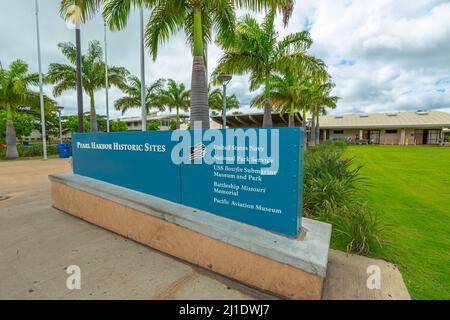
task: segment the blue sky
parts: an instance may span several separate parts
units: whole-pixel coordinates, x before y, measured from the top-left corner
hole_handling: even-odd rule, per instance
[[[334,94],[341,97],[337,109],[330,113],[409,111],[421,109],[450,111],[450,2],[434,0],[360,0],[356,1],[342,0],[303,0],[297,2],[288,28],[282,28],[281,21],[276,22],[281,36],[308,28],[314,41],[311,52],[325,61],[336,84]],[[2,9],[0,16],[0,62],[6,67],[13,59],[20,58],[28,62],[32,71],[37,71],[37,57],[35,31],[34,0],[0,1]],[[162,77],[185,82],[189,87],[191,70],[191,52],[185,41],[184,35],[181,31],[162,48],[155,63],[146,55],[146,81],[150,82]],[[74,41],[74,33],[58,15],[59,0],[39,0],[40,8],[42,59],[45,72],[50,62],[65,62],[56,46],[58,42]],[[138,14],[134,11],[125,30],[108,34],[108,57],[110,64],[124,66],[134,74],[139,75],[139,61]],[[246,76],[234,76],[228,91],[237,95],[244,110],[255,93],[249,92]],[[88,42],[95,39],[103,42],[103,24],[100,18],[95,18],[82,26],[82,47],[86,48]],[[67,92],[56,99],[65,109],[65,114],[74,114],[76,109],[76,92]],[[220,48],[213,44],[209,46],[208,65],[213,68],[222,54]],[[98,114],[105,114],[105,91],[97,91],[96,98]],[[120,90],[112,89],[111,101],[121,96]],[[140,115],[139,110],[131,110],[125,116]],[[45,92],[51,96],[51,86],[45,86]],[[110,111],[113,117],[120,117],[120,112]],[[85,95],[84,102],[87,110],[89,100]],[[150,13],[145,13],[146,20]],[[239,15],[246,13],[239,10]]]

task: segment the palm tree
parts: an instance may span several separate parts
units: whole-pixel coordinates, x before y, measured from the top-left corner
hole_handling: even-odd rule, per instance
[[[16,158],[19,156],[16,145],[17,139],[14,126],[14,113],[18,108],[27,106],[39,111],[40,103],[40,97],[39,92],[32,91],[31,87],[39,85],[39,73],[29,73],[29,68],[27,63],[19,59],[12,61],[8,69],[4,69],[0,62],[0,109],[5,109],[7,114],[6,137],[7,149],[6,154],[6,158]],[[56,102],[48,97],[44,95],[44,107],[47,113],[56,107]],[[46,137],[42,137],[44,140]]]
[[[176,126],[178,130],[180,127],[180,109],[184,111],[188,111],[190,103],[190,91],[186,89],[185,85],[182,83],[177,84],[173,79],[169,79],[167,83],[167,88],[160,91],[159,102],[162,105],[168,107],[171,112],[174,107],[176,110]]]
[[[88,46],[88,50],[86,54],[82,55],[82,85],[85,92],[90,97],[90,124],[91,132],[97,132],[97,124],[94,92],[105,87],[105,64],[103,60],[103,51],[100,45],[99,41],[91,41]],[[51,83],[56,84],[53,89],[53,96],[59,96],[64,92],[68,90],[76,90],[76,47],[70,42],[59,43],[58,46],[65,57],[69,60],[69,64],[54,63],[50,64],[47,76],[47,81]],[[124,87],[127,77],[129,73],[126,69],[122,67],[108,66],[108,83],[117,87]]]
[[[118,99],[114,102],[115,109],[121,111],[123,116],[128,109],[134,108],[141,108],[141,82],[139,78],[133,75],[129,76],[126,84],[120,86],[120,88],[126,95]],[[146,104],[147,114],[152,108],[156,108],[160,111],[164,111],[164,107],[159,102],[160,93],[164,85],[165,79],[158,79],[157,81],[153,82],[150,86],[146,86]]]
[[[294,117],[296,110],[301,110],[302,106],[301,105],[299,90],[297,90],[298,82],[298,74],[296,73],[287,72],[284,74],[275,74],[270,76],[270,101],[273,108],[282,113],[289,112],[289,127],[294,127],[295,122]],[[252,107],[262,108],[265,106],[266,98],[264,91],[253,98],[249,105]]]
[[[316,73],[317,75],[324,74],[324,63],[320,60],[306,53],[312,43],[309,33],[305,31],[291,34],[283,38],[281,41],[277,42],[277,33],[274,27],[275,11],[270,11],[266,16],[260,26],[257,20],[249,15],[244,16],[238,23],[236,28],[234,41],[230,44],[221,42],[225,52],[219,62],[219,64],[214,72],[214,76],[220,73],[232,73],[239,74],[250,73],[250,90],[254,91],[264,84],[264,94],[265,98],[263,127],[272,127],[271,110],[271,92],[270,81],[273,74],[287,70],[300,73]]]
[[[283,11],[283,20],[286,24],[292,12],[294,0],[125,0],[83,0],[80,6],[83,20],[95,14],[98,9],[103,5],[103,16],[108,22],[111,29],[116,30],[122,29],[126,26],[132,6],[139,6],[143,5],[153,10],[145,32],[147,46],[155,60],[159,46],[168,40],[170,36],[183,29],[193,52],[193,62],[191,84],[192,97],[190,107],[190,116],[191,128],[195,121],[201,121],[203,129],[209,128],[209,113],[205,58],[205,47],[212,39],[213,30],[217,32],[217,37],[224,43],[229,43],[233,40],[236,7],[259,10],[269,8]],[[74,4],[74,0],[61,0],[61,11],[65,12],[70,6]]]
[[[319,125],[319,118],[320,114],[324,112],[326,107],[335,108],[339,97],[330,95],[333,88],[334,88],[334,84],[330,81],[320,82],[322,81],[311,81],[308,85],[307,89],[308,93],[308,105],[310,109],[312,117],[311,122],[310,130],[311,134],[310,145],[313,146],[316,144],[319,137],[320,130]]]
[[[220,114],[223,114],[223,92],[220,88],[216,88],[212,90],[211,89],[209,85],[208,90],[208,102],[210,110],[219,111]],[[240,106],[239,101],[236,96],[235,94],[231,95],[227,95],[226,101],[227,105],[227,110],[234,109],[238,109]]]

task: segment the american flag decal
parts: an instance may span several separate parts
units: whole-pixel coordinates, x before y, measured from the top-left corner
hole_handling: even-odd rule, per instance
[[[191,161],[201,159],[205,156],[206,152],[206,148],[205,145],[201,144],[197,144],[197,145],[191,147],[190,155],[190,159]]]

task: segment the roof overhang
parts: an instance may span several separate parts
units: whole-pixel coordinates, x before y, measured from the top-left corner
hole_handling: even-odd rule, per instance
[[[394,128],[398,129],[409,128],[414,128],[435,129],[441,129],[447,126],[448,125],[438,124],[428,124],[406,125],[388,125],[390,124],[382,125],[370,125],[348,126],[340,126],[338,125],[334,126],[329,126],[325,125],[325,126],[319,124],[321,130],[322,129],[382,129],[386,128],[389,129]]]
[[[227,126],[230,128],[248,128],[257,127],[261,128],[262,126],[264,115],[263,113],[253,113],[249,114],[245,114],[227,115],[226,118]],[[289,113],[272,113],[272,119],[273,127],[288,127],[289,123]],[[300,113],[296,112],[294,116],[294,126],[298,127],[301,126],[302,117]],[[219,124],[223,124],[223,118],[221,114],[217,116],[211,116],[211,119],[215,122]]]

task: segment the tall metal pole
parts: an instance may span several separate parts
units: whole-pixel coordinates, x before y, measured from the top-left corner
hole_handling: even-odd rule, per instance
[[[106,98],[106,116],[107,132],[110,132],[109,110],[109,104],[108,89],[109,85],[108,78],[108,69],[107,50],[107,27],[105,22],[104,25],[104,41],[105,61],[105,82],[106,92],[105,90]]]
[[[60,143],[62,144],[63,141],[62,136],[62,131],[61,116],[61,110],[58,109],[59,125],[59,129]]]
[[[223,129],[226,129],[226,116],[227,102],[226,96],[227,98],[226,91],[227,84],[225,81],[223,84]]]
[[[146,131],[147,123],[147,116],[145,96],[145,75],[144,52],[144,38],[143,15],[143,5],[141,5],[140,8],[140,56],[141,78],[141,113],[142,131]]]
[[[83,94],[82,81],[82,63],[81,50],[80,21],[75,21],[76,27],[75,32],[76,30],[76,63],[77,85],[77,96],[78,118],[78,132],[83,133],[84,129]]]
[[[40,101],[41,123],[42,133],[43,155],[43,159],[47,161],[47,153],[46,136],[45,113],[44,107],[43,86],[43,80],[41,64],[40,40],[39,27],[39,14],[38,1],[36,0],[35,1],[36,26],[37,41],[38,61],[39,82],[40,92]]]

